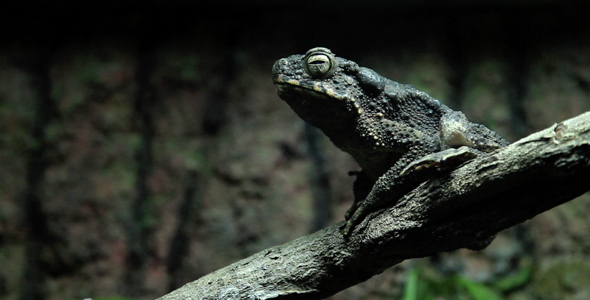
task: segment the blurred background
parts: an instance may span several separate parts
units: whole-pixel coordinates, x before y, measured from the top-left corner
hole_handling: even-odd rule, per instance
[[[201,276],[271,246],[283,243],[340,221],[352,200],[352,179],[346,172],[359,169],[350,157],[333,146],[321,132],[303,123],[276,94],[270,77],[273,61],[320,45],[398,82],[410,83],[512,141],[590,109],[590,6],[581,1],[370,1],[300,1],[296,3],[260,0],[247,2],[217,1],[84,2],[58,2],[2,11],[0,39],[0,300],[108,299],[153,299]],[[461,250],[406,262],[328,299],[590,299],[590,194],[585,195],[504,232],[483,252]]]

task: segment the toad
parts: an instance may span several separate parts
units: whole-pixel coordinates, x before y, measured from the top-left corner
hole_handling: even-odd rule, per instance
[[[305,55],[293,55],[276,61],[272,70],[272,77],[279,96],[305,121],[320,129],[337,147],[353,156],[363,170],[350,173],[357,176],[353,186],[354,202],[345,215],[346,222],[342,229],[345,238],[351,235],[356,226],[373,211],[392,204],[421,183],[441,173],[455,168],[466,161],[508,145],[507,141],[485,126],[468,121],[462,112],[452,110],[427,94],[407,84],[402,84],[383,77],[373,70],[359,65],[353,61],[335,56],[328,48],[319,47],[308,50]]]

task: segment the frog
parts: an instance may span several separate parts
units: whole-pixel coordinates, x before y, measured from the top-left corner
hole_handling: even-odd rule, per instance
[[[304,121],[320,129],[334,145],[352,156],[362,170],[349,172],[355,177],[353,185],[354,201],[346,213],[341,230],[343,236],[348,239],[357,228],[356,227],[372,213],[388,206],[394,205],[403,196],[425,181],[435,178],[481,155],[487,155],[508,145],[508,141],[486,126],[469,121],[463,112],[453,110],[436,99],[410,85],[391,80],[366,67],[359,66],[356,62],[337,56],[326,47],[315,47],[302,54],[291,55],[277,60],[272,67],[272,78],[278,95]]]

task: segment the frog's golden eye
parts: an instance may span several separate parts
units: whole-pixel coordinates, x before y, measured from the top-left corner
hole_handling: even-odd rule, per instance
[[[315,78],[324,78],[332,75],[335,69],[336,65],[333,55],[330,50],[326,48],[319,47],[311,49],[307,52],[303,59],[303,64],[306,71],[309,75]]]

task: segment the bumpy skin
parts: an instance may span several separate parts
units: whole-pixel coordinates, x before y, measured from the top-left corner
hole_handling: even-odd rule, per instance
[[[368,68],[358,66],[355,62],[335,56],[328,49],[319,47],[309,50],[306,55],[294,55],[278,60],[273,67],[273,78],[278,94],[301,118],[322,130],[337,147],[353,156],[363,170],[354,173],[357,177],[354,186],[355,201],[345,216],[347,221],[343,231],[345,237],[350,235],[355,226],[371,212],[395,201],[422,182],[431,178],[442,170],[455,167],[461,163],[478,155],[505,146],[509,143],[494,132],[482,125],[469,122],[461,112],[454,111],[428,95],[408,85],[389,80]]]

